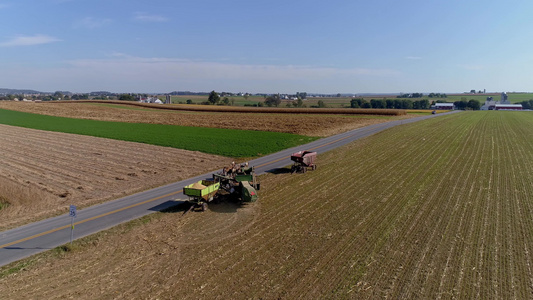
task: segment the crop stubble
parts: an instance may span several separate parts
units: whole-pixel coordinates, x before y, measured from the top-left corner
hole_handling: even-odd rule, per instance
[[[170,148],[77,135],[36,130],[4,125],[0,125],[0,151],[2,155],[0,162],[0,195],[11,203],[7,208],[0,210],[0,228],[5,228],[64,212],[71,203],[82,207],[168,183],[188,178],[227,164],[228,158],[201,153]]]
[[[533,246],[531,184],[533,177],[533,119],[529,113],[481,112],[456,114],[395,128],[320,156],[318,170],[299,175],[269,174],[262,179],[261,201],[242,207],[227,203],[212,207],[209,212],[184,215],[170,213],[155,216],[147,226],[114,229],[124,234],[102,233],[85,248],[0,279],[0,288],[8,290],[17,298],[36,296],[54,297],[82,295],[86,297],[121,298],[309,298],[416,298],[420,299],[479,298],[528,298],[533,291],[531,250]],[[72,263],[81,265],[77,270],[68,271]],[[35,288],[28,289],[27,282],[34,282]]]

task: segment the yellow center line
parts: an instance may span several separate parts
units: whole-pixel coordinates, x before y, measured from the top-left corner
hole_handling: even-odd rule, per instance
[[[77,225],[97,219],[119,212],[142,205],[148,203],[170,196],[178,194],[182,192],[181,189],[180,191],[174,192],[161,196],[157,197],[141,202],[134,204],[102,214],[76,222],[72,225]],[[56,228],[37,234],[8,243],[0,246],[0,248],[4,248],[26,241],[49,234],[65,229],[71,226],[70,224]],[[308,151],[315,150],[349,138],[356,134],[356,133],[343,137],[325,144],[308,149]],[[272,164],[290,157],[291,156],[284,156],[282,158],[268,162],[256,167],[262,167],[267,165]]]
[[[100,218],[119,212],[135,207],[163,198],[181,193],[183,191],[179,191],[171,193],[165,195],[154,198],[138,203],[134,204],[118,209],[102,214],[76,222],[72,225],[77,225]],[[28,237],[2,245],[0,245],[0,248],[4,248],[29,240],[42,236],[62,230],[67,228],[71,226],[70,224],[59,227]]]

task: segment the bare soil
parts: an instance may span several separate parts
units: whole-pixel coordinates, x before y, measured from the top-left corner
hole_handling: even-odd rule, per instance
[[[0,210],[0,229],[4,229],[39,219],[66,212],[70,203],[82,207],[123,196],[158,186],[192,177],[227,165],[231,159],[203,153],[122,141],[77,135],[36,130],[4,125],[0,125],[0,198],[8,203],[7,207]]]
[[[281,132],[311,136],[318,136],[323,137],[374,124],[413,117],[409,115],[397,116],[319,115],[297,114],[271,114],[249,113],[168,111],[107,104],[83,103],[57,103],[51,102],[47,103],[0,101],[0,108],[15,110],[33,113],[65,117],[99,120],[139,123],[168,124],[173,125],[207,127],[267,131]]]

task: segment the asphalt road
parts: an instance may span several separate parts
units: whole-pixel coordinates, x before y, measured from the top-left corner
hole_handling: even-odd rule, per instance
[[[203,179],[212,178],[212,173],[221,170],[217,170],[192,178],[94,206],[77,211],[77,216],[73,219],[74,229],[74,240],[143,216],[158,211],[174,206],[179,203],[180,199],[187,199],[182,193],[183,187]],[[71,218],[68,213],[60,216],[44,220],[6,231],[0,233],[0,266],[25,258],[40,252],[45,251],[70,242],[71,234]],[[285,150],[250,161],[250,165],[255,167],[258,175],[284,167],[291,164],[290,155],[295,152],[302,150],[310,150],[318,152],[319,154],[395,126],[414,122],[438,116],[444,114],[437,114],[373,125],[315,141],[308,144]]]

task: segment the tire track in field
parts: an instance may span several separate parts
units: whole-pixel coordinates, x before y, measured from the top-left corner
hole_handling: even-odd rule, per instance
[[[465,201],[474,193],[473,185],[468,186],[473,171],[477,170],[475,157],[479,150],[481,145],[477,142],[473,128],[469,128],[468,132],[464,138],[463,146],[455,155],[455,159],[446,170],[453,170],[457,164],[459,159],[466,159],[471,164],[465,164],[461,170],[456,176],[446,175],[450,181],[458,178],[465,179],[461,182],[458,182],[450,192],[449,200],[439,213],[438,209],[433,209],[433,216],[428,217],[428,219],[438,220],[433,235],[438,241],[433,243],[428,243],[429,254],[427,256],[427,262],[420,260],[417,266],[415,276],[421,274],[424,268],[427,269],[423,282],[418,285],[422,287],[419,293],[421,297],[433,298],[441,296],[436,290],[439,289],[435,283],[440,282],[444,276],[445,267],[439,275],[438,269],[440,265],[446,265],[444,261],[448,262],[450,259],[450,254],[460,238],[460,231],[469,202]],[[436,191],[430,199],[438,199]],[[426,292],[426,288],[429,288],[429,292]],[[470,153],[465,153],[467,149]],[[444,249],[449,249],[447,253]],[[454,202],[450,199],[456,199]]]
[[[403,284],[403,288],[397,291],[391,297],[414,297],[413,292],[418,292],[418,298],[425,290],[416,290],[411,287],[417,280],[417,278],[421,271],[426,269],[422,265],[431,255],[430,247],[434,247],[435,242],[432,241],[437,238],[436,233],[441,227],[441,222],[443,222],[443,212],[447,212],[452,201],[445,201],[444,207],[436,205],[432,202],[436,195],[439,194],[441,199],[454,199],[452,189],[446,188],[447,179],[447,173],[441,179],[437,186],[434,193],[426,201],[425,209],[421,209],[419,216],[423,223],[412,222],[411,226],[404,236],[409,236],[418,237],[419,240],[410,242],[407,240],[398,248],[402,249],[407,249],[407,256],[412,259],[407,265],[407,270],[413,270],[413,273],[404,272],[403,274],[409,277],[399,277],[397,282],[408,282],[411,284]],[[452,169],[455,164],[464,150],[463,146],[447,165],[450,166],[439,168],[446,170]],[[415,253],[419,253],[418,244],[425,245],[421,255],[415,255]],[[428,220],[432,220],[437,223],[429,228],[426,224]],[[463,135],[454,132],[456,142]],[[444,195],[440,189],[444,185]],[[422,229],[421,233],[413,232],[416,228],[419,232]],[[453,144],[453,141],[448,141],[448,144]],[[461,130],[466,132],[466,128]],[[426,234],[421,236],[424,231]],[[422,284],[416,284],[417,287]]]
[[[412,221],[413,227],[415,223],[419,222],[421,216],[420,212],[422,212],[427,203],[422,200],[421,204],[411,208],[410,210],[416,209],[415,211],[409,212],[407,216],[405,214],[405,209],[403,214],[399,214],[396,222],[400,222],[399,220],[406,219],[410,219],[414,217]],[[429,162],[433,162],[431,166],[425,167],[426,171],[417,176],[413,178],[413,182],[410,184],[415,184],[416,181],[426,176],[428,171],[430,171],[435,163],[438,162],[438,155],[436,151],[431,151],[431,149],[426,149],[426,152],[420,154],[420,156],[427,157]],[[386,279],[380,276],[375,282],[379,283],[383,283],[379,289],[384,291],[386,293],[391,292],[394,282],[397,282],[401,270],[396,268],[396,273],[390,277],[395,278],[392,283],[386,284]],[[372,269],[376,270],[390,268],[389,264],[392,262],[385,262],[384,258],[379,259],[380,263]],[[400,235],[405,230],[404,225],[397,229],[396,235]],[[419,198],[420,196],[415,195],[414,196],[410,196],[407,198]],[[427,162],[419,164],[422,166],[429,164]],[[401,252],[409,251],[408,248],[400,248],[405,250]],[[376,276],[369,273],[366,277]],[[395,244],[391,244],[389,247],[395,248]],[[390,243],[394,243],[397,239],[393,239]],[[374,296],[382,297],[384,295],[378,295],[374,294]],[[408,185],[404,188],[408,188],[412,186]],[[367,279],[364,281],[375,281]],[[427,155],[428,152],[433,155]],[[381,256],[381,253],[376,253]],[[405,192],[403,194],[407,196]],[[386,248],[385,251],[389,251]]]
[[[524,127],[517,127],[517,135],[522,143],[515,145],[515,149],[518,154],[511,157],[514,161],[512,165],[518,172],[518,176],[513,176],[516,181],[516,187],[521,197],[515,197],[517,218],[513,218],[516,223],[514,228],[518,228],[518,232],[521,240],[520,245],[522,249],[516,249],[516,253],[519,255],[523,254],[523,258],[514,266],[525,266],[521,276],[517,276],[521,281],[519,287],[522,293],[517,297],[525,299],[533,294],[533,265],[530,251],[531,247],[531,234],[527,234],[533,226],[532,221],[530,217],[533,213],[531,206],[531,201],[528,201],[528,196],[533,195],[533,191],[531,183],[525,180],[533,168],[531,161],[533,160],[533,147],[531,141],[531,133],[524,130]],[[512,174],[517,174],[513,170]]]
[[[514,202],[515,193],[510,193],[513,188],[513,174],[511,166],[507,166],[507,162],[501,162],[501,167],[504,180],[502,186],[503,195],[498,199],[502,206],[502,232],[500,244],[502,245],[502,259],[499,264],[499,269],[505,270],[505,276],[499,279],[503,282],[502,287],[502,293],[506,299],[517,299],[516,290],[516,284],[517,278],[514,267],[516,260],[513,249],[513,243],[516,239],[514,229],[514,223],[511,217],[512,215],[512,206]],[[503,153],[513,153],[510,148],[509,145],[514,132],[507,122],[505,122],[502,127],[502,147]],[[514,136],[514,140],[516,140],[516,136]]]
[[[453,228],[453,222],[449,222],[449,226],[444,231],[444,235],[455,235],[451,242],[446,258],[445,266],[441,276],[437,294],[437,299],[441,299],[444,295],[451,296],[454,288],[452,284],[453,274],[448,274],[457,268],[453,265],[457,258],[462,256],[470,251],[465,250],[465,240],[471,240],[474,226],[465,226],[470,223],[465,217],[469,214],[473,217],[470,218],[473,223],[477,218],[477,210],[472,209],[478,205],[478,201],[472,202],[474,200],[479,199],[483,189],[473,190],[477,185],[471,185],[467,197],[471,201],[460,201],[460,193],[456,193],[454,188],[454,193],[457,200],[452,211],[456,212],[461,211],[461,215],[455,228]],[[480,153],[476,165],[469,168],[465,166],[462,171],[464,173],[468,168],[468,177],[458,176],[460,178],[465,178],[469,179],[473,169],[475,169],[475,174],[474,178],[479,178],[483,160],[483,155],[486,150],[486,143],[481,142],[479,136],[476,140],[476,149],[470,153],[470,158],[476,153]],[[469,229],[464,237],[460,232],[462,228]],[[485,131],[486,122],[484,122],[481,131]],[[463,184],[467,184],[467,179]]]

